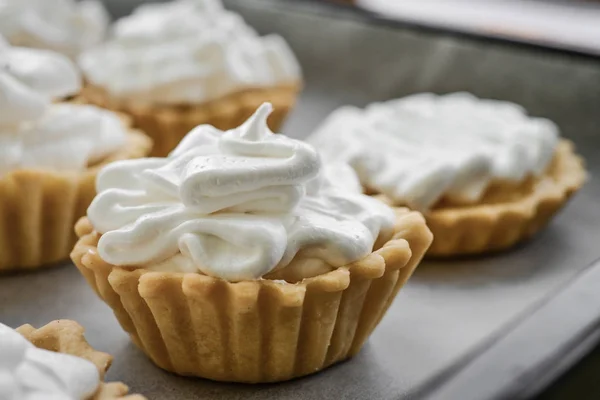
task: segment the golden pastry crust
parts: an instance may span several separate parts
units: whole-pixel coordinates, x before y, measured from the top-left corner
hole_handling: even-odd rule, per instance
[[[100,375],[100,380],[103,381],[106,372],[110,366],[113,358],[108,354],[96,351],[89,345],[84,336],[84,328],[76,322],[69,320],[56,320],[38,329],[36,329],[30,325],[23,325],[15,330],[34,345],[39,348],[55,352],[67,354],[85,359],[93,363],[97,368]],[[127,395],[128,391],[128,387],[122,383],[118,382],[111,383],[100,383],[97,392],[88,400],[145,400],[145,397],[138,395]]]
[[[95,177],[100,168],[113,161],[142,157],[148,154],[152,145],[151,140],[139,131],[131,129],[128,133],[126,145],[100,162],[82,171],[71,172],[36,169],[23,169],[10,172],[0,178],[0,272],[37,269],[68,259],[70,251],[77,239],[73,231],[73,226],[78,219],[84,215],[95,194]]]
[[[301,88],[301,83],[282,85],[277,87],[248,90],[232,94],[212,101],[197,105],[161,105],[145,104],[112,98],[103,88],[87,83],[81,93],[81,97],[86,102],[115,111],[122,112],[132,117],[134,126],[139,127],[153,139],[154,145],[151,156],[163,157],[173,150],[185,135],[196,126],[203,124],[208,124],[222,130],[231,129],[237,127],[256,111],[263,102],[268,101],[272,103],[274,108],[268,120],[268,124],[273,131],[278,131],[289,111],[293,108],[297,95]]]
[[[121,325],[134,341],[159,367],[181,375],[197,376],[214,380],[256,383],[282,381],[314,373],[356,354],[384,315],[397,293],[411,275],[432,241],[432,236],[421,213],[397,208],[397,220],[393,237],[366,258],[324,274],[293,283],[277,280],[264,279],[234,283],[196,273],[168,273],[114,266],[102,261],[97,252],[97,244],[101,235],[95,232],[86,217],[75,226],[80,239],[70,256],[93,289],[113,310]]]
[[[553,161],[544,175],[540,178],[530,179],[518,186],[504,185],[500,184],[491,186],[478,204],[472,205],[454,205],[442,202],[425,215],[429,227],[433,233],[434,240],[426,256],[443,257],[478,254],[503,250],[529,238],[542,229],[549,221],[566,203],[571,196],[582,187],[586,179],[586,173],[583,159],[576,154],[572,142],[563,139],[558,144]],[[389,205],[393,202],[382,195],[376,196]]]

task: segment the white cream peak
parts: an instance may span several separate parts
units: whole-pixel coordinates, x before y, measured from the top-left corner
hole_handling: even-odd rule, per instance
[[[327,175],[315,150],[309,144],[270,132],[266,122],[273,106],[264,103],[247,121],[238,128],[223,132],[205,124],[192,130],[168,157],[123,161],[109,165],[100,172],[97,181],[97,195],[88,210],[88,216],[95,229],[102,234],[98,246],[99,256],[110,264],[149,268],[160,264],[162,269],[184,272],[198,272],[233,281],[259,278],[273,270],[285,267],[297,256],[320,259],[335,268],[363,258],[371,252],[378,237],[391,234],[394,218],[392,210],[371,198],[332,183],[331,175]],[[353,172],[340,169],[340,179],[353,180],[341,176]]]

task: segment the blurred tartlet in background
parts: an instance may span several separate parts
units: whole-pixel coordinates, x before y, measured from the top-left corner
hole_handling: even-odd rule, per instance
[[[366,192],[375,195],[387,204],[402,205],[422,211],[435,237],[428,256],[451,256],[483,253],[506,249],[530,237],[543,228],[572,195],[583,186],[586,176],[583,159],[575,153],[572,142],[560,138],[558,126],[548,119],[529,116],[523,107],[510,102],[481,99],[467,93],[457,93],[439,96],[428,92],[380,103],[372,103],[363,110],[353,107],[343,107],[334,112],[308,140],[319,149],[326,160],[347,162],[355,169]]]
[[[114,23],[110,40],[103,44],[82,54],[78,61],[87,81],[82,94],[85,101],[110,109],[124,112],[132,117],[135,124],[152,137],[155,143],[152,155],[165,155],[174,148],[188,131],[199,124],[210,124],[221,129],[227,129],[240,125],[263,101],[269,101],[275,106],[269,122],[273,130],[278,128],[293,105],[301,85],[301,72],[295,56],[285,41],[278,35],[260,36],[235,13],[225,10],[219,0],[180,0],[169,3],[141,5],[130,15]]]
[[[78,1],[74,0],[7,0],[0,2],[0,32],[12,45],[52,50],[74,58],[82,51],[101,42],[104,38],[110,21],[109,16],[101,1],[95,0]]]
[[[5,65],[0,71],[0,272],[13,270],[34,269],[67,259],[75,240],[73,225],[84,214],[95,193],[95,176],[100,167],[112,161],[143,156],[150,152],[151,140],[138,131],[131,129],[127,118],[94,106],[59,101],[65,97],[78,92],[81,85],[80,75],[75,66],[66,56],[51,51],[11,46],[2,40],[0,44],[0,58]]]

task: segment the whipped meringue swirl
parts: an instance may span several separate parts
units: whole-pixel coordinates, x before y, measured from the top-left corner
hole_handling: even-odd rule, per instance
[[[90,361],[70,355],[50,351],[37,348],[17,332],[9,327],[0,323],[0,400],[30,400],[45,399],[68,400],[85,400],[90,398],[96,391],[100,382],[100,378],[97,368]]]
[[[101,1],[93,0],[3,0],[0,9],[0,32],[12,45],[19,46],[46,49],[61,53],[71,58],[75,57],[82,51],[101,42],[105,36],[110,20],[108,13],[104,8]]]
[[[53,99],[58,99],[78,92],[81,84],[80,76],[73,63],[63,55],[51,51],[17,47],[11,47],[0,38],[0,177],[13,170],[36,168],[59,170],[80,170],[86,168],[88,164],[97,162],[124,144],[126,136],[126,128],[118,116],[112,112],[92,106],[66,103],[53,103]]]
[[[273,270],[285,267],[297,256],[321,259],[334,268],[363,258],[371,252],[377,239],[391,235],[394,221],[393,210],[365,195],[345,189],[333,184],[323,169],[318,154],[310,145],[269,131],[266,120],[273,107],[266,102],[240,127],[224,132],[207,125],[199,126],[190,132],[168,157],[120,161],[107,166],[99,174],[97,180],[97,195],[88,210],[88,216],[95,229],[102,234],[97,248],[102,259],[114,265],[150,268],[160,265],[182,272],[200,271],[205,274],[233,281],[259,278]]]
[[[348,106],[336,110],[307,140],[320,151],[325,160],[347,162],[354,168],[362,184],[370,190],[385,194],[399,204],[404,204],[425,212],[443,198],[457,204],[472,204],[480,200],[490,185],[496,182],[520,183],[529,177],[543,174],[551,161],[559,138],[559,128],[549,119],[530,117],[521,106],[509,102],[479,99],[468,93],[458,93],[439,96],[428,92],[381,103],[373,103],[364,110]]]
[[[278,35],[259,36],[239,15],[224,9],[219,0],[178,0],[167,3],[140,5],[133,14],[115,22],[110,40],[105,43],[82,54],[79,63],[87,79],[93,84],[107,90],[114,98],[161,104],[199,104],[219,98],[238,91],[298,83],[301,78],[300,67],[287,43]]]

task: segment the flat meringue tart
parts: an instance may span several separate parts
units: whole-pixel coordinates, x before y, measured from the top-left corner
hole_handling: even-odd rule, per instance
[[[583,160],[575,151],[572,142],[560,138],[558,126],[549,119],[530,117],[521,106],[509,102],[480,99],[464,92],[440,96],[428,93],[368,105],[365,109],[343,107],[334,112],[308,139],[328,162],[347,162],[355,169],[365,192],[390,205],[405,206],[422,212],[435,238],[427,256],[449,257],[493,252],[507,249],[529,238],[541,230],[585,182],[586,174]]]

